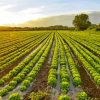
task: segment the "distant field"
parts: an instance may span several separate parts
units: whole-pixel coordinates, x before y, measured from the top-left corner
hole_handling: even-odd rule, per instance
[[[7,32],[0,32],[0,95],[2,98],[2,100],[8,100],[9,97],[12,93],[19,92],[22,100],[31,100],[29,99],[28,99],[31,92],[34,92],[34,94],[40,91],[44,93],[43,95],[42,93],[43,98],[41,99],[31,99],[34,100],[95,100],[100,100],[94,98],[100,98],[100,44],[100,32],[92,31],[82,31],[84,32],[78,31],[25,31],[9,31]],[[67,98],[69,99],[60,99],[65,96],[69,97]]]

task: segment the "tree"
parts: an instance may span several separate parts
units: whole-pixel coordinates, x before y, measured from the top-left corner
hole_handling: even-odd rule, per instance
[[[89,20],[89,16],[86,14],[79,14],[81,15],[76,15],[73,21],[73,23],[76,29],[79,30],[84,30],[88,28],[90,25],[91,27],[91,22]]]

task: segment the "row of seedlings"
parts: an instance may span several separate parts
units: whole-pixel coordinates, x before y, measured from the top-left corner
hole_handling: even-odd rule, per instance
[[[48,38],[40,45],[39,46],[39,47],[35,49],[33,53],[31,54],[26,58],[17,66],[14,68],[7,74],[0,79],[0,85],[1,85],[8,81],[14,77],[20,72],[21,72],[22,69],[27,65],[28,65],[28,64],[36,55],[40,50],[41,49],[44,44],[45,46],[45,42],[46,43]]]
[[[53,58],[52,59],[51,68],[49,72],[48,79],[48,85],[53,86],[51,87],[55,87],[57,83],[57,75],[58,61],[58,41],[56,35],[55,36],[55,44]]]
[[[93,79],[96,82],[97,85],[100,85],[100,71],[99,71],[99,64],[94,61],[89,55],[86,54],[86,52],[85,52],[81,48],[79,48],[79,46],[77,44],[74,44],[74,47],[76,47],[76,48],[78,52],[81,56],[79,56],[81,61],[82,60],[82,63],[84,64],[85,67],[88,71],[92,77]],[[82,56],[82,57],[81,56]]]
[[[77,69],[77,67],[74,61],[69,48],[68,48],[66,44],[62,39],[61,37],[61,40],[63,44],[66,55],[68,62],[69,67],[73,80],[74,86],[76,87],[80,87],[81,83],[81,80],[80,75]],[[88,96],[85,92],[82,91],[84,90],[82,90],[78,92],[76,96],[77,100],[87,100]],[[64,94],[64,96],[65,96],[65,95]],[[61,97],[62,97],[62,96],[61,95]]]
[[[36,41],[34,43],[28,44],[30,46],[23,48],[22,53],[21,51],[20,53],[18,49],[15,53],[17,53],[18,51],[18,54],[13,55],[9,58],[8,58],[5,60],[1,62],[5,63],[1,66],[0,67],[0,71],[4,70],[6,68],[10,66],[8,65],[10,65],[14,62],[18,60],[20,58],[27,54],[29,52],[35,47],[41,43],[44,39],[45,38],[47,37],[42,37],[40,38]]]
[[[40,58],[43,53],[45,50],[47,46],[50,41],[50,37],[52,36],[50,36],[48,41],[48,38],[45,42],[44,46],[42,46],[42,49],[41,47],[37,54],[34,54],[34,57],[31,58],[33,59],[29,62],[28,63],[26,66],[24,62],[23,64],[19,66],[19,64],[16,68],[16,71],[14,68],[13,73],[12,75],[12,72],[10,72],[8,77],[6,78],[11,77],[13,77],[11,81],[8,82],[6,86],[3,87],[0,91],[0,96],[4,96],[5,95],[10,91],[11,91],[17,87],[15,86],[19,86],[17,85],[22,82],[25,78],[26,76],[32,69]],[[26,61],[27,64],[27,60],[24,61],[25,62]],[[23,65],[24,63],[24,67]],[[21,71],[20,69],[21,67]]]
[[[29,74],[28,73],[25,79],[24,79],[20,87],[20,90],[23,91],[27,90],[27,89],[30,85],[35,78],[36,80],[36,77],[38,74],[45,61],[47,57],[49,52],[50,52],[51,47],[53,43],[53,35],[52,35],[50,40],[45,49],[44,50],[43,55],[42,53],[41,57],[35,65]]]
[[[73,50],[75,54],[76,54],[78,58],[83,64],[87,71],[90,72],[91,71],[90,75],[92,73],[91,77],[93,75],[94,76],[99,74],[95,71],[95,69],[87,62],[89,61],[86,61],[82,55],[81,53],[80,55],[80,53],[74,45],[72,45],[70,41],[67,40],[69,39],[65,39],[65,40]],[[84,92],[82,92],[78,94],[78,98],[84,98],[82,99],[84,100],[88,98],[88,95]],[[96,81],[98,78],[100,77],[96,77]],[[98,84],[100,82],[98,79]],[[79,99],[79,100],[80,100],[81,99]]]

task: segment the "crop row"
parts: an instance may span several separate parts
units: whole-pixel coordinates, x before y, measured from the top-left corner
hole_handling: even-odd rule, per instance
[[[81,49],[78,45],[78,44],[74,42],[73,44],[73,40],[71,43],[71,39],[70,41],[66,36],[67,39],[65,39],[66,41],[73,50],[75,54],[76,54],[78,58],[83,64],[86,69],[90,74],[92,78],[93,78],[97,85],[100,85],[100,78],[99,74],[100,76],[99,71],[99,64],[95,62],[92,58],[93,57],[91,57],[87,54],[86,53],[86,52]],[[93,55],[93,54],[92,53],[92,55]],[[96,72],[96,70],[97,70],[97,71]]]
[[[79,35],[77,39],[77,36],[75,34],[71,35],[69,34],[65,34],[72,39],[74,39],[74,40],[88,48],[94,52],[100,55],[100,51],[99,53],[100,49],[100,46],[98,46],[96,45],[97,43],[96,41],[96,44],[95,43],[94,45],[95,41],[91,40],[92,42],[89,41],[89,37],[86,41],[86,39],[82,39],[82,36],[81,39],[80,39]],[[100,43],[98,44],[99,45],[100,45]],[[88,40],[88,41],[87,42],[87,40]]]
[[[33,42],[35,43],[28,44],[28,47],[24,48],[21,49],[25,49],[21,51],[23,52],[19,52],[19,50],[15,51],[14,54],[3,61],[4,64],[1,66],[0,65],[0,70],[4,70],[2,69],[7,68],[7,65],[9,68],[9,64],[10,66],[13,62],[18,61],[16,60],[22,57],[28,53],[35,47],[39,45],[44,39],[45,38],[47,37],[45,36],[40,38],[37,40]],[[18,55],[17,53],[18,51]]]
[[[39,37],[32,38],[25,41],[22,41],[21,43],[13,45],[2,50],[0,54],[0,56],[2,56],[10,53],[15,51],[16,50],[17,50],[22,47],[23,47],[28,44],[34,41],[34,40],[39,38],[41,36],[37,36]]]
[[[39,60],[38,60],[38,62],[35,64],[35,66],[32,68],[31,72],[29,74],[27,74],[26,78],[23,81],[20,87],[20,90],[23,91],[27,90],[28,87],[29,87],[32,81],[33,81],[36,77],[38,75],[39,71],[43,65],[47,57],[53,42],[53,36],[51,38],[49,42],[49,43],[47,43],[47,46],[45,44],[46,48],[43,48],[42,52],[43,52]],[[48,44],[49,44],[49,45]],[[38,56],[38,55],[37,56]]]
[[[26,58],[17,66],[7,74],[1,78],[1,84],[5,84],[3,83],[5,82],[17,75],[25,66],[29,65],[29,61],[30,63],[33,58],[34,58],[41,48],[46,42],[48,38],[36,49],[35,49],[33,53],[31,54]]]
[[[35,67],[34,67],[37,62],[41,57],[41,56],[44,52],[47,47],[49,42],[50,42],[50,36],[49,39],[47,43],[46,44],[47,39],[45,42],[46,43],[43,47],[43,44],[41,49],[40,47],[40,50],[37,54],[33,53],[35,57],[33,59],[33,55],[32,57],[31,55],[32,59],[28,64],[27,66],[26,64],[19,74],[16,73],[16,71],[20,72],[17,70],[21,70],[19,69],[23,67],[21,66],[15,67],[18,69],[16,70],[12,70],[15,71],[12,75],[14,78],[4,87],[0,90],[0,94],[1,96],[5,95],[10,91],[11,91],[20,83],[24,80],[26,76],[30,73],[33,68],[37,68],[36,69],[41,66]],[[24,63],[27,63],[27,60],[25,59]],[[41,62],[43,60],[44,61],[42,58]],[[52,38],[51,40],[53,40]]]

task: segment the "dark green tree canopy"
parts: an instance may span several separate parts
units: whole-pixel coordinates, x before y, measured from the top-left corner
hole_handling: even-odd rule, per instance
[[[89,20],[89,16],[86,14],[79,14],[81,15],[76,15],[73,21],[73,24],[77,30],[84,30],[88,28],[91,24],[91,22]]]

